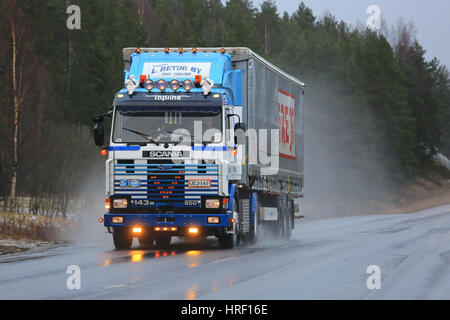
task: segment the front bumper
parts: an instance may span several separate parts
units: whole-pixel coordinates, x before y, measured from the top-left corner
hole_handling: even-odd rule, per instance
[[[200,227],[230,227],[231,223],[231,214],[226,213],[214,214],[215,213],[207,214],[134,214],[108,213],[104,215],[104,227],[131,227],[135,226],[148,227],[178,227],[178,228],[191,226]],[[218,224],[211,224],[207,222],[208,217],[219,217],[220,220]],[[117,224],[112,223],[112,217],[123,217],[123,223]]]

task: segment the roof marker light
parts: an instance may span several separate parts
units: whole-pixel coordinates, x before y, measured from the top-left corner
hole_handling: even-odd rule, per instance
[[[165,53],[168,54],[170,50],[169,48],[165,48]]]
[[[224,54],[225,52],[225,48],[221,48],[220,52],[222,53],[220,54]]]
[[[192,48],[193,55],[194,54],[198,53],[197,52],[197,48]]]
[[[179,48],[179,50],[178,50],[180,54],[183,53],[183,48]]]
[[[195,75],[195,86],[196,88],[200,88],[201,87],[202,77],[201,75]]]
[[[136,51],[136,53],[140,54],[141,53],[141,49],[139,48],[137,48]]]
[[[141,75],[140,78],[140,86],[143,86],[146,80],[147,80],[147,76],[145,75]]]

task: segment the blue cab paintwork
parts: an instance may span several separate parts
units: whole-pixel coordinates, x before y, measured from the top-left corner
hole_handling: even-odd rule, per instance
[[[242,106],[242,99],[241,70],[232,70],[231,57],[229,54],[214,53],[205,53],[199,52],[195,54],[191,52],[176,53],[172,52],[168,54],[161,52],[145,52],[140,54],[136,53],[131,55],[131,65],[130,70],[124,70],[124,83],[132,74],[138,82],[143,72],[144,64],[148,62],[169,63],[211,63],[210,75],[210,79],[214,81],[215,86],[211,92],[223,94],[226,100],[225,103],[236,106]],[[162,78],[151,79],[155,82],[162,79],[168,82],[174,78]],[[148,91],[143,88],[137,88],[136,93],[147,93]],[[193,88],[190,92],[202,92],[201,88]],[[187,79],[194,81],[194,78],[176,78],[181,82]],[[127,89],[123,89],[118,92],[122,94],[127,94]],[[150,91],[156,93],[161,92],[155,88]],[[170,88],[166,88],[166,92],[173,92]],[[184,92],[184,89],[180,89],[176,92]]]

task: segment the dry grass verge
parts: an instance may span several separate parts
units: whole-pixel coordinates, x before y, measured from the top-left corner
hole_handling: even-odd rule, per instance
[[[50,241],[57,241],[66,240],[64,235],[70,232],[71,225],[68,220],[58,217],[49,217],[18,213],[0,213],[0,237],[16,237],[30,239]]]

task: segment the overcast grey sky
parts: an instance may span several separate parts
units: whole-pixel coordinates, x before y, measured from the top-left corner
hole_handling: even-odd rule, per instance
[[[366,10],[369,5],[376,5],[380,7],[382,15],[385,19],[388,25],[391,26],[402,16],[405,22],[413,21],[417,29],[417,38],[427,52],[427,59],[429,60],[435,56],[443,63],[450,67],[450,0],[365,0],[304,0],[303,2],[313,10],[315,16],[322,16],[326,10],[333,14],[336,18],[354,26],[358,20],[365,24],[368,17]],[[286,11],[290,14],[296,10],[301,2],[301,0],[275,0],[280,13]],[[254,5],[259,8],[260,3],[264,0],[253,0]]]

